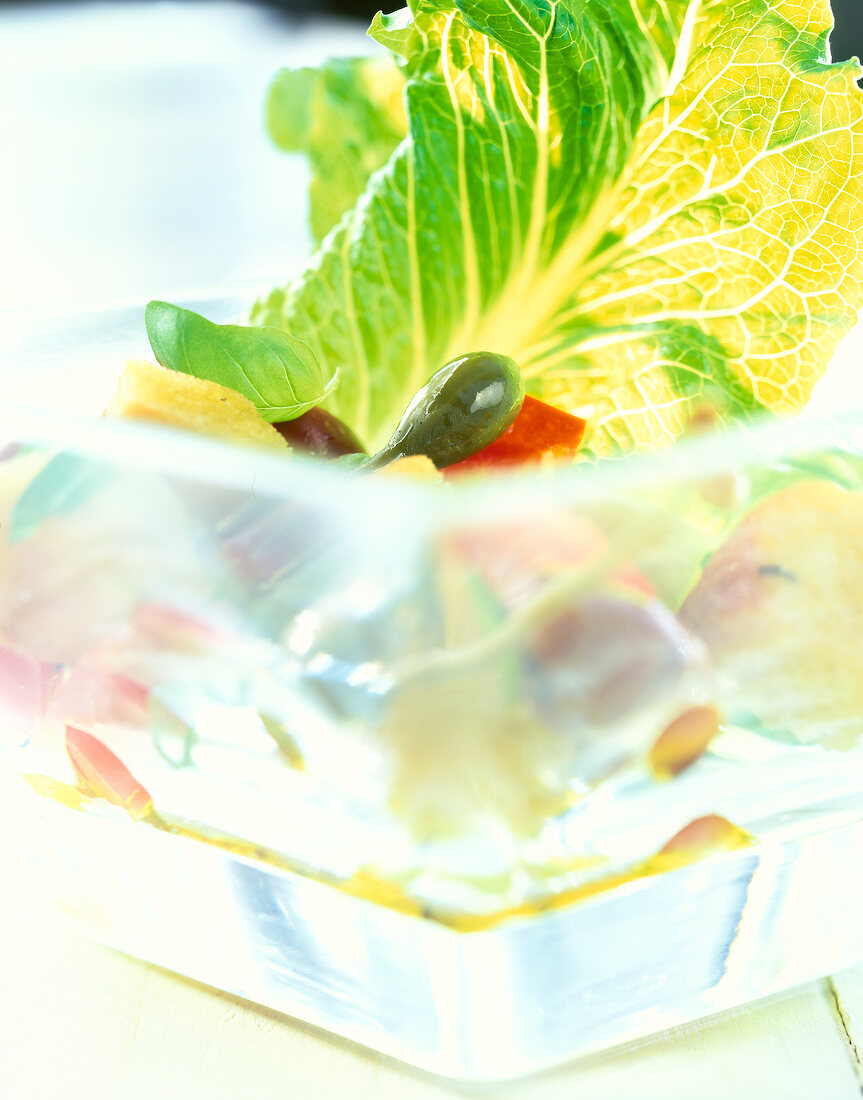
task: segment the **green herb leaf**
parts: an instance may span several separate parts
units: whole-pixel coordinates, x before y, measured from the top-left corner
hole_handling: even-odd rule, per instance
[[[334,59],[319,69],[281,70],[270,87],[266,111],[268,129],[275,143],[286,152],[306,153],[313,173],[310,188],[310,222],[315,241],[320,241],[358,199],[373,172],[382,167],[406,133],[407,125],[403,100],[404,77],[389,57],[374,59]]]
[[[265,419],[271,422],[292,420],[320,402],[336,382],[335,371],[326,376],[308,345],[279,329],[216,324],[191,311],[161,301],[152,301],[145,308],[145,321],[148,337],[155,356],[162,366],[231,388],[251,400]]]
[[[49,459],[23,492],[12,510],[8,540],[11,545],[30,537],[48,517],[67,515],[86,502],[110,481],[114,473],[113,467],[104,462],[69,453],[60,453]]]
[[[800,409],[863,302],[863,254],[857,241],[863,186],[863,95],[856,86],[857,64],[828,64],[828,0],[414,0],[412,13],[376,20],[372,33],[404,57],[409,135],[328,240],[304,276],[256,307],[253,320],[283,326],[307,341],[326,368],[343,373],[330,407],[375,448],[385,441],[414,392],[443,362],[479,347],[512,356],[522,369],[529,392],[589,419],[589,448],[598,455],[656,446],[676,438],[700,403],[712,404],[720,418]]]

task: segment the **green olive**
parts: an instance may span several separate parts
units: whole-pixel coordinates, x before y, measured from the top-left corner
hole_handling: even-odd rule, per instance
[[[475,352],[454,359],[438,371],[414,397],[389,441],[367,464],[366,469],[379,468],[401,457],[426,454],[438,468],[447,467],[473,455],[495,441],[511,424],[520,410],[525,395],[519,367],[506,356],[489,352]]]

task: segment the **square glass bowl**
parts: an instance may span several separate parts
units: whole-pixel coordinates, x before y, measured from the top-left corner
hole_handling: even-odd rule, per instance
[[[100,941],[446,1076],[477,1080],[508,1079],[785,989],[863,958],[863,676],[863,415],[823,413],[690,437],[658,456],[440,485],[338,471],[318,462],[232,447],[158,426],[98,418],[126,356],[143,354],[140,309],[84,315],[21,315],[4,323],[6,405],[0,412],[0,752],[8,790],[2,811],[40,889]],[[847,343],[829,373],[837,393],[857,355]],[[204,312],[218,320],[239,313],[239,302],[207,302]]]

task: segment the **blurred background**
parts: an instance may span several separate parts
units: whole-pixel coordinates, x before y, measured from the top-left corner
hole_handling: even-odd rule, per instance
[[[863,56],[863,0],[832,0],[833,8],[836,17],[837,27],[833,42],[834,54],[837,60],[855,56]],[[277,6],[287,10],[301,11],[318,10],[326,10],[369,20],[378,9],[378,5],[367,3],[362,0],[326,0],[322,3],[316,3],[312,0],[283,0]]]
[[[0,138],[5,155],[0,181],[3,263],[0,267],[0,312],[6,313],[5,332],[15,327],[7,315],[139,305],[150,298],[200,299],[216,293],[246,300],[287,279],[309,253],[305,205],[306,173],[302,159],[277,153],[264,135],[262,113],[267,86],[279,67],[315,64],[327,56],[357,54],[370,49],[364,31],[379,4],[371,0],[287,0],[259,4],[237,0],[134,0],[122,3],[0,3]],[[838,23],[832,46],[837,59],[863,54],[863,0],[833,0]]]
[[[837,60],[863,55],[863,0],[832,0],[837,26],[833,41],[834,55]],[[369,22],[380,5],[363,0],[300,0],[271,0],[270,6],[299,14],[329,12],[357,18]],[[393,4],[392,11],[398,5]],[[383,10],[392,10],[385,6]]]

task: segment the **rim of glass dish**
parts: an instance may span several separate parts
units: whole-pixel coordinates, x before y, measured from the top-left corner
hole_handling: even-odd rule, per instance
[[[354,514],[382,512],[404,516],[405,523],[423,516],[471,524],[506,519],[548,507],[595,502],[603,498],[755,466],[768,466],[795,455],[840,448],[863,455],[863,394],[832,412],[805,410],[793,416],[764,416],[717,431],[682,438],[662,449],[589,463],[560,464],[549,468],[464,476],[443,485],[415,478],[369,477],[316,459],[233,445],[155,424],[83,415],[12,401],[0,406],[0,438],[70,452],[125,466],[285,500],[299,499],[328,504]],[[143,308],[129,306],[105,310],[49,312],[49,317],[90,331],[126,315],[143,318]],[[225,317],[235,315],[243,302],[238,298],[215,297],[192,304],[219,303]],[[863,347],[863,331],[858,331],[856,343]],[[87,355],[86,338],[78,354]]]
[[[554,505],[586,503],[616,494],[696,479],[755,465],[763,467],[800,454],[838,448],[863,454],[863,407],[852,408],[833,415],[799,416],[737,425],[721,432],[677,441],[665,450],[590,463],[579,463],[540,470],[466,476],[442,484],[406,477],[371,477],[305,456],[246,448],[147,423],[76,416],[24,405],[0,409],[0,433],[8,440],[104,460],[120,466],[169,475],[279,499],[302,499],[367,510],[408,507],[473,522],[502,519]]]

